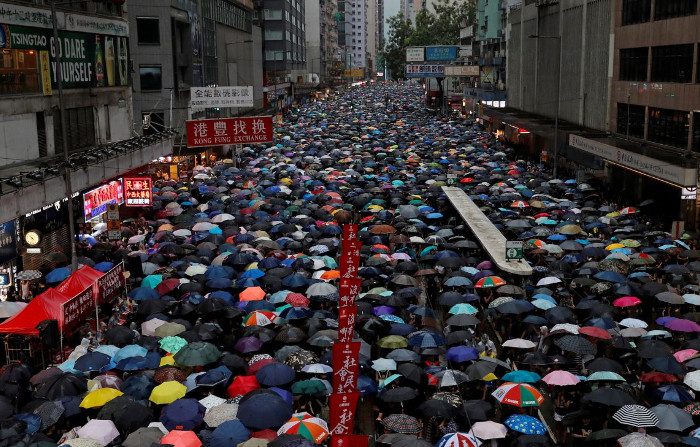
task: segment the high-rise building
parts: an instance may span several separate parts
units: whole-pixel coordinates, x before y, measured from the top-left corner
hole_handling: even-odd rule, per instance
[[[307,70],[310,76],[310,82],[316,84],[320,83],[325,84],[335,75],[336,62],[340,62],[340,53],[338,43],[337,21],[338,4],[337,0],[305,0],[305,11],[307,62]]]
[[[260,25],[253,21],[254,8],[251,0],[143,0],[129,0],[129,6],[132,34],[131,47],[134,75],[134,124],[139,127],[145,118],[150,126],[146,132],[163,125],[175,128],[184,133],[184,122],[188,117],[202,115],[216,116],[239,113],[245,110],[213,111],[194,111],[189,109],[190,87],[214,85],[252,85],[254,90],[255,107],[261,108],[263,100],[262,69],[262,35]]]
[[[367,16],[368,0],[345,0],[346,18],[346,41],[348,58],[347,63],[350,68],[361,69],[367,68],[367,47],[368,41]]]
[[[306,48],[306,35],[305,4],[304,0],[263,0],[264,64],[266,85],[277,84],[286,82],[303,83],[306,72],[307,59]]]
[[[377,32],[378,10],[377,0],[366,0],[367,9],[366,10],[366,56],[367,64],[366,68],[367,72],[366,75],[371,78],[375,78],[376,76],[377,57],[378,53],[377,40]]]

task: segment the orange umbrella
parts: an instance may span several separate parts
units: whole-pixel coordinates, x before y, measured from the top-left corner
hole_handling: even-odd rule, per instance
[[[340,272],[337,270],[330,270],[325,272],[321,275],[321,279],[327,280],[331,280],[340,278]]]
[[[261,287],[256,286],[254,287],[249,287],[240,293],[239,297],[240,301],[260,301],[265,297],[266,293]]]

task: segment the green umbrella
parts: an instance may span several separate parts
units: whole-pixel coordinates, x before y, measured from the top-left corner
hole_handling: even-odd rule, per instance
[[[310,379],[308,380],[301,381],[293,384],[291,389],[294,394],[302,395],[319,396],[325,395],[327,390],[323,382],[316,380]]]
[[[153,274],[155,275],[150,275],[144,278],[141,284],[142,287],[148,287],[154,289],[163,281],[163,276],[159,274]]]
[[[176,336],[165,336],[160,342],[160,347],[165,351],[172,354],[175,354],[180,351],[181,348],[188,344],[187,340],[183,338]]]
[[[181,366],[203,366],[217,361],[221,355],[221,353],[213,344],[205,342],[195,342],[186,345],[180,349],[174,357],[176,363]]]
[[[174,336],[186,331],[186,327],[182,324],[170,322],[167,322],[157,327],[154,331],[155,336],[163,338],[168,337]]]
[[[384,337],[378,341],[378,346],[381,348],[393,349],[404,348],[408,346],[408,342],[407,342],[406,338],[398,335],[391,335]]]

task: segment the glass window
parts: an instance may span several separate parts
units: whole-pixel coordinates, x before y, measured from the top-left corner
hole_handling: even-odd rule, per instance
[[[137,36],[139,44],[160,44],[159,23],[159,19],[156,17],[137,17],[136,21],[137,23]]]
[[[264,19],[269,20],[281,20],[282,18],[282,10],[275,10],[265,9],[263,13],[264,15]]]
[[[38,64],[38,55],[36,50],[25,50],[3,49],[0,54],[0,95],[28,93],[37,93],[42,91],[39,73]]]
[[[697,0],[658,0],[655,2],[654,17],[655,20],[662,20],[677,17],[687,16],[695,14],[697,9]]]
[[[689,133],[688,112],[667,109],[653,108],[649,108],[648,136],[648,140],[659,143],[681,148],[687,147]]]
[[[265,30],[265,40],[283,40],[283,31],[267,30]]]
[[[622,25],[628,25],[647,22],[650,20],[651,6],[651,0],[623,0],[622,9]]]
[[[140,66],[139,69],[140,83],[142,91],[153,90],[162,90],[162,67],[159,65],[155,66]]]
[[[620,69],[619,80],[628,81],[646,81],[647,77],[648,53],[648,47],[641,47],[637,48],[620,49]]]
[[[67,146],[70,151],[86,147],[93,146],[96,144],[95,128],[93,107],[81,107],[79,108],[71,108],[65,110],[65,117],[67,133]],[[61,121],[58,113],[53,114],[54,124],[54,138],[56,147],[61,147],[62,134],[61,131]]]
[[[692,76],[694,44],[686,44],[684,45],[673,45],[656,47],[652,47],[652,61],[651,82],[672,82],[683,83],[692,82]]]
[[[643,106],[624,103],[617,103],[617,133],[623,135],[627,135],[638,138],[644,138],[645,111],[645,107]]]

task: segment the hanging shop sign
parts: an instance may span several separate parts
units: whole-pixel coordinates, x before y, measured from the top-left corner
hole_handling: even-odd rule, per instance
[[[39,67],[40,85],[45,95],[50,95],[49,82],[52,88],[57,88],[58,71],[57,54],[61,57],[61,71],[64,88],[69,89],[120,86],[127,86],[129,81],[128,64],[128,37],[59,30],[58,45],[54,45],[53,33],[51,29],[39,28],[0,23],[0,48],[12,50],[10,56],[24,67]],[[36,68],[31,69],[36,73]],[[21,67],[17,70],[22,71]]]
[[[640,154],[619,148],[603,142],[571,134],[569,137],[569,145],[604,159],[613,164],[662,180],[681,186],[693,187],[697,187],[697,169],[693,168],[687,168],[671,164],[666,161],[656,159]]]
[[[458,54],[458,47],[454,46],[430,46],[425,48],[425,61],[450,61],[456,59]]]
[[[114,204],[120,205],[124,203],[124,198],[122,185],[121,181],[112,181],[85,193],[83,196],[84,217],[86,222],[94,219],[107,211],[107,205]]]
[[[414,78],[431,77],[440,78],[445,76],[445,71],[444,73],[445,66],[437,64],[407,64],[405,70],[405,74],[407,78]]]
[[[253,86],[221,86],[219,87],[191,87],[190,92],[191,95],[190,102],[192,109],[218,108],[235,107],[254,107]]]
[[[4,264],[16,258],[17,256],[17,234],[16,227],[17,229],[16,221],[14,220],[0,224],[0,264]]]
[[[148,207],[152,205],[152,179],[147,177],[141,177],[139,178],[124,178],[124,190],[125,206],[130,207]]]
[[[187,132],[187,147],[198,147],[219,146],[229,144],[246,144],[269,143],[273,141],[273,125],[271,116],[259,116],[255,117],[246,117],[192,120],[186,122]]]

